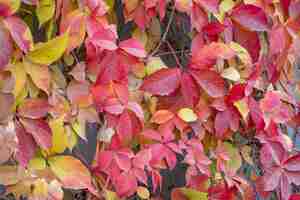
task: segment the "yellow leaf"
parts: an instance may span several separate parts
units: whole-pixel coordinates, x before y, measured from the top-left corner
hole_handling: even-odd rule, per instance
[[[36,8],[36,14],[38,18],[40,26],[41,26],[48,21],[54,16],[55,12],[55,0],[40,0]]]
[[[148,76],[159,70],[163,68],[167,68],[166,66],[163,62],[160,57],[150,57],[147,62],[146,69],[146,73]]]
[[[26,77],[26,72],[22,63],[16,63],[15,65],[11,65],[9,68],[9,70],[12,74],[15,80],[15,86],[13,92],[14,96],[17,98],[24,88],[26,83],[27,75]]]
[[[46,168],[46,161],[43,159],[45,158],[39,157],[35,158],[34,158],[29,161],[29,166],[27,166],[31,169],[36,170],[42,170]]]
[[[140,198],[143,199],[149,199],[150,195],[150,193],[146,187],[139,186],[137,189],[137,193]]]
[[[30,76],[34,84],[40,89],[49,94],[50,82],[51,76],[49,70],[47,66],[41,66],[33,63],[27,62],[29,61],[24,60],[24,64],[25,70]]]
[[[48,195],[48,186],[47,182],[43,179],[38,179],[34,182],[33,193],[34,194],[32,194],[34,198],[32,199],[46,199]]]
[[[52,131],[52,146],[50,150],[51,152],[56,153],[63,153],[68,146],[68,136],[66,133],[64,126],[63,117],[59,117],[61,118],[51,120],[49,123],[50,127]]]
[[[106,190],[105,193],[105,200],[119,200],[119,199],[116,193],[108,190]]]
[[[26,57],[31,61],[38,64],[42,64],[49,65],[54,62],[58,60],[63,54],[68,46],[69,35],[68,30],[67,32],[45,43],[41,43],[35,46],[34,50],[28,53]]]
[[[245,100],[247,99],[241,99],[241,100],[234,102],[234,105],[238,110],[242,116],[244,120],[246,120],[249,113],[250,112],[247,101]]]
[[[179,110],[178,113],[179,119],[180,117],[183,121],[188,122],[193,122],[197,120],[198,118],[196,114],[192,109],[188,108],[183,108]]]
[[[221,75],[222,77],[232,81],[236,82],[240,80],[240,74],[234,67],[231,67],[227,68],[223,71]]]

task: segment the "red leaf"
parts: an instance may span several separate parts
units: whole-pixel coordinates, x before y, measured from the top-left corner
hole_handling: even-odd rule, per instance
[[[236,42],[238,43],[248,51],[254,63],[257,62],[257,61],[259,57],[261,46],[260,41],[258,35],[258,33],[253,31],[249,31],[240,27],[241,26],[235,26],[234,31],[234,37]]]
[[[196,69],[207,69],[213,66],[218,58],[224,59],[228,59],[232,58],[235,54],[235,53],[230,47],[223,43],[221,43],[213,42],[207,45],[206,45],[200,49],[194,49],[198,51],[194,52],[191,61],[191,66],[189,67]]]
[[[12,55],[13,49],[11,37],[9,35],[8,31],[5,30],[3,26],[0,26],[0,70],[4,68],[9,62],[10,59]],[[1,12],[1,6],[0,8],[0,14]]]
[[[226,93],[225,82],[222,78],[217,72],[209,70],[201,70],[195,71],[194,69],[191,73],[196,81],[199,85],[202,88],[212,97],[216,98],[219,97],[223,97]]]
[[[5,18],[4,23],[7,28],[10,32],[12,37],[16,43],[20,48],[20,49],[26,53],[31,49],[33,48],[33,42],[30,30],[26,23],[24,21],[19,18],[14,16],[10,16],[10,17]]]
[[[129,54],[140,58],[144,58],[148,55],[147,54],[144,48],[140,42],[137,40],[132,38],[121,42],[120,41],[119,47]]]
[[[133,127],[131,119],[129,114],[128,111],[125,110],[121,115],[119,119],[118,124],[116,128],[117,133],[120,138],[122,142],[122,143],[126,144],[132,139],[133,135]]]
[[[199,89],[191,75],[185,72],[182,74],[181,81],[181,92],[185,101],[185,102],[187,105],[192,107],[198,103],[200,95]]]
[[[38,145],[43,148],[47,149],[51,147],[52,145],[52,133],[50,128],[47,122],[43,120],[40,119],[36,120],[23,118],[20,120],[24,127],[26,131],[32,135]]]
[[[27,165],[32,158],[34,157],[37,146],[35,142],[33,137],[29,133],[28,134],[20,123],[16,121],[15,124],[16,129],[16,133],[18,140],[18,147],[16,157],[22,167],[27,167]]]
[[[49,111],[50,107],[46,99],[41,99],[35,98],[37,99],[26,99],[18,108],[18,114],[23,117],[34,119],[45,117]]]
[[[156,95],[168,95],[175,91],[179,86],[180,84],[180,79],[181,73],[179,69],[178,68],[175,68],[171,69],[162,69],[152,74],[144,80],[143,84],[140,89],[153,94]]]
[[[233,10],[232,15],[233,20],[235,21],[244,27],[252,31],[267,31],[269,28],[267,16],[262,8],[256,6],[251,4],[241,4]]]
[[[168,110],[159,110],[155,112],[150,121],[154,123],[161,124],[163,124],[167,122],[173,118],[174,116],[174,114]]]

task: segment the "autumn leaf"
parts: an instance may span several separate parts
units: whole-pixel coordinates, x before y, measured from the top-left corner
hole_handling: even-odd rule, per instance
[[[48,66],[41,66],[33,63],[27,62],[29,61],[25,61],[23,62],[25,69],[26,73],[30,76],[34,84],[40,89],[49,94],[50,84],[51,77]]]
[[[119,47],[129,54],[137,57],[142,58],[146,57],[147,54],[142,45],[138,40],[131,38],[133,39],[130,39],[120,42]]]
[[[192,75],[201,88],[202,88],[206,91],[208,95],[215,98],[219,97],[223,97],[226,93],[226,89],[225,82],[217,72],[209,70],[199,70],[197,71],[192,71]]]
[[[5,18],[4,23],[7,28],[10,32],[12,37],[19,47],[20,49],[26,53],[33,48],[33,40],[31,32],[29,28],[25,22],[19,18],[14,16],[9,17]]]
[[[175,68],[176,69],[162,69],[156,72],[145,78],[145,79],[140,89],[155,95],[168,95],[173,92],[179,87],[180,83],[180,74],[181,76],[180,70]]]
[[[63,117],[60,118],[51,120],[49,123],[52,133],[52,146],[50,150],[50,152],[59,153],[63,153],[68,146],[68,141],[69,139],[64,126]]]
[[[34,119],[36,119],[44,117],[48,114],[50,107],[47,101],[47,100],[39,98],[35,98],[31,99],[26,99],[19,105],[18,110],[18,114],[23,117]]]
[[[177,114],[178,114],[179,118],[181,118],[183,121],[188,122],[193,122],[197,120],[198,118],[194,111],[192,109],[188,108],[183,108],[179,110]]]
[[[69,52],[70,52],[75,48],[79,47],[83,42],[85,38],[86,32],[86,25],[85,27],[86,21],[86,17],[83,12],[82,13],[79,9],[71,12],[66,16],[60,25],[60,29],[61,33],[65,33],[65,32],[69,31],[69,39],[68,46],[66,51]]]
[[[32,135],[38,145],[43,148],[46,149],[50,148],[52,145],[52,132],[47,122],[41,119],[35,120],[22,118],[20,120],[24,127],[26,131]]]
[[[35,45],[34,49],[27,54],[26,57],[31,61],[38,64],[48,65],[51,64],[59,59],[63,54],[67,48],[68,46],[69,37],[69,33],[68,31],[62,35],[58,36],[53,39],[48,41],[49,42],[41,43]]]
[[[193,54],[190,67],[194,69],[208,69],[212,67],[216,62],[217,58],[224,59],[228,59],[232,58],[235,54],[234,50],[230,48],[230,46],[223,43],[222,43],[213,42],[209,44],[202,47],[201,49],[194,53],[193,51]]]
[[[242,4],[233,9],[232,13],[232,17],[234,21],[235,21],[244,27],[252,31],[267,31],[269,28],[267,16],[263,9],[254,5],[250,4]]]
[[[54,16],[55,12],[55,1],[53,0],[39,0],[39,2],[36,8],[36,14],[38,18],[40,26],[41,26],[51,19]]]
[[[8,64],[13,52],[13,50],[12,41],[10,36],[7,30],[2,26],[0,26],[0,69],[2,69]]]
[[[63,185],[63,187],[73,189],[93,189],[93,188],[91,180],[91,175],[88,169],[77,159],[71,156],[53,156],[55,157],[50,157],[48,160],[50,167],[53,172],[59,179]]]

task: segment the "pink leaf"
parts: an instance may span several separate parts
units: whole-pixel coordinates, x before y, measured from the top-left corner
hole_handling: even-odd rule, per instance
[[[140,42],[137,40],[132,38],[121,42],[120,41],[119,47],[129,54],[140,58],[144,58],[148,55],[147,54],[144,48]]]
[[[9,35],[8,31],[5,30],[3,26],[0,26],[0,70],[2,69],[8,64],[13,52],[13,49],[11,37]],[[0,13],[1,11],[1,4],[0,6]]]
[[[33,48],[33,41],[31,33],[29,28],[25,22],[19,18],[14,16],[10,16],[10,17],[5,18],[4,23],[6,27],[10,32],[12,37],[21,50],[25,52],[26,53]]]

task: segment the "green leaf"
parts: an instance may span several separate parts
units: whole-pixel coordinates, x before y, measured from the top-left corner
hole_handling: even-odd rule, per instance
[[[208,200],[208,196],[207,193],[201,192],[198,191],[193,189],[187,188],[181,188],[182,193],[190,200]]]
[[[38,18],[40,25],[41,26],[48,21],[54,16],[55,12],[55,0],[40,0],[36,9],[36,14]]]
[[[56,61],[62,56],[66,49],[68,45],[69,36],[68,32],[67,32],[62,35],[55,38],[45,43],[41,43],[37,45],[36,46],[33,51],[29,52],[27,56],[28,59],[33,62],[36,63],[40,64],[49,65]]]
[[[241,167],[242,163],[242,161],[238,148],[236,147],[232,144],[228,142],[224,142],[224,146],[229,155],[230,159],[226,164],[227,169],[233,172],[235,172]]]

